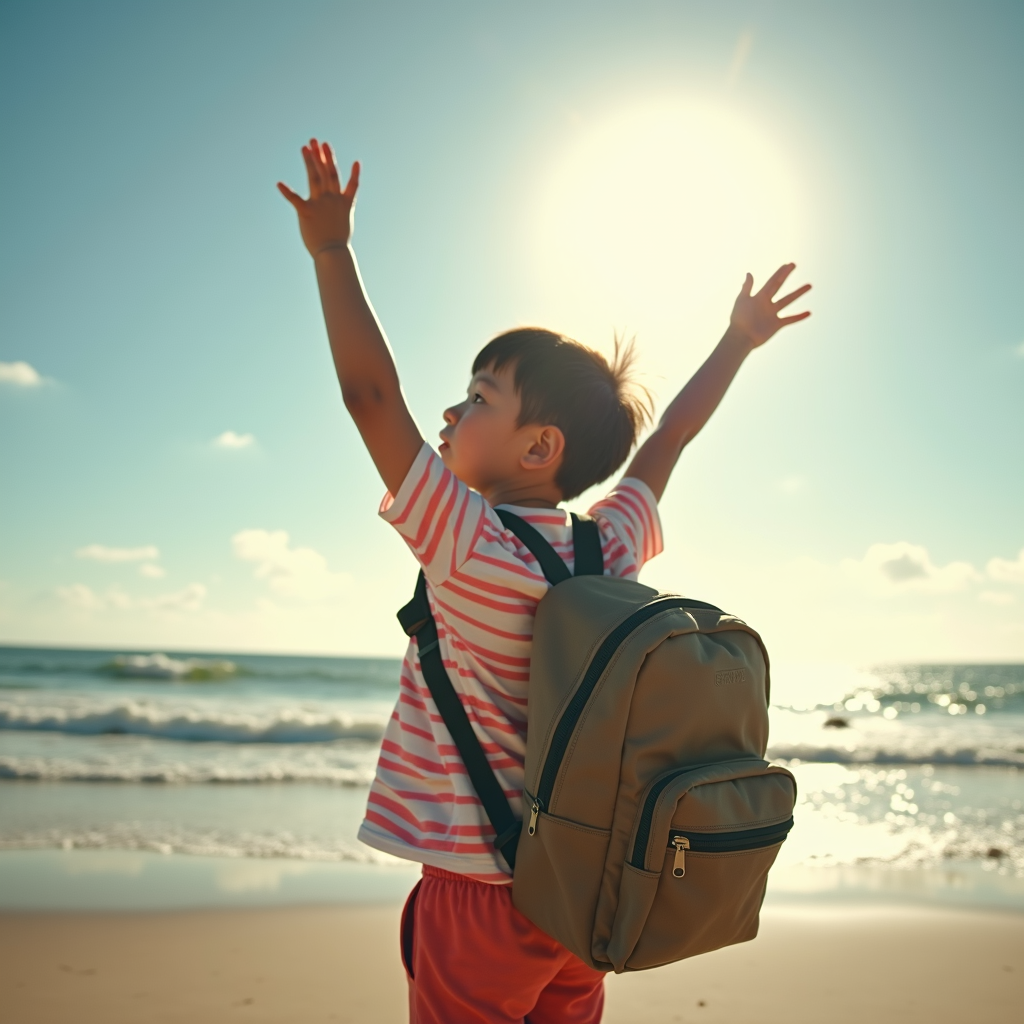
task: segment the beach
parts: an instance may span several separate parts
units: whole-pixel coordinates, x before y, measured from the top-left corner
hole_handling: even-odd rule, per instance
[[[396,1023],[406,1020],[406,986],[397,951],[398,904],[384,907],[320,907],[107,914],[0,914],[0,997],[5,1019],[18,1024],[114,1024],[320,1021]],[[756,940],[652,971],[608,978],[606,1024],[651,1024],[664,1021],[779,1024],[928,1021],[932,1024],[1018,1021],[1024,1008],[1024,914],[888,906],[768,909]]]
[[[348,1021],[405,1021],[406,985],[396,946],[400,908],[418,873],[417,866],[369,849],[355,839],[385,723],[398,693],[394,660],[0,649],[0,1004],[5,1022]],[[796,823],[770,876],[760,935],[755,941],[656,970],[608,978],[606,1022],[756,1022],[1018,1021],[1024,1011],[1024,750],[1024,666],[776,667],[768,757],[791,768],[800,787]]]

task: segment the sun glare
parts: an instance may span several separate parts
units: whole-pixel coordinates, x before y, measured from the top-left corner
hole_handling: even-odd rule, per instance
[[[761,281],[782,262],[800,259],[801,220],[798,185],[784,153],[765,131],[725,107],[676,100],[625,107],[570,140],[553,167],[538,205],[538,266],[554,312],[567,327],[610,334],[612,328],[642,333],[644,344],[680,340],[679,332],[723,324],[747,269]]]

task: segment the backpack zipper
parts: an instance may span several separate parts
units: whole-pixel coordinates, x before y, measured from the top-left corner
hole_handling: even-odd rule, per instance
[[[675,853],[673,867],[673,875],[676,877],[685,877],[685,850],[690,849],[690,841],[688,837],[680,835],[672,837],[669,845],[675,849]]]
[[[677,829],[670,829],[667,847],[675,850],[673,876],[681,877],[685,875],[685,851],[702,852],[736,852],[767,847],[784,841],[795,823],[792,816],[785,821],[764,827],[712,833]],[[650,827],[654,808],[649,796],[638,830],[630,863],[634,867],[644,871],[650,839]],[[659,784],[658,792],[665,787]]]
[[[561,763],[576,725],[601,676],[618,648],[641,626],[652,617],[666,610],[691,608],[723,612],[715,606],[691,599],[668,597],[654,600],[630,615],[617,626],[596,651],[587,668],[583,680],[557,724],[542,771],[537,795],[532,805],[528,831],[531,836],[536,832],[538,814],[546,808],[551,797]]]
[[[536,830],[538,817],[541,808],[537,799],[532,802],[528,826],[528,834],[531,836],[535,834]]]
[[[674,837],[684,837],[690,840],[689,849],[701,852],[725,852],[766,846],[784,840],[794,823],[791,816],[788,821],[758,829],[745,829],[722,833],[710,833],[671,829],[668,846],[672,848]],[[630,864],[643,871],[645,865],[652,821],[659,796],[668,785],[681,775],[691,772],[703,766],[694,765],[679,769],[664,776],[653,785],[647,795],[638,825]],[[778,838],[770,838],[778,834]]]
[[[787,821],[763,828],[739,830],[725,833],[707,833],[685,832],[674,829],[670,830],[668,848],[674,850],[673,876],[682,878],[685,874],[685,851],[704,852],[736,852],[767,847],[784,841],[793,826],[793,819],[791,816]],[[646,851],[641,860],[641,869],[646,858]]]

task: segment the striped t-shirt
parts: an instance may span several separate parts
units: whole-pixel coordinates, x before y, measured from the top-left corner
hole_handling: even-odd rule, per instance
[[[455,476],[425,443],[396,495],[384,498],[379,514],[399,531],[424,569],[445,668],[516,815],[521,815],[526,739],[529,670],[535,609],[549,586],[532,554],[505,528],[490,505]],[[386,730],[359,837],[367,845],[408,859],[497,884],[509,882],[508,867],[491,846],[494,834],[457,751],[426,687],[413,639],[403,662],[398,701]],[[599,524],[606,575],[634,579],[643,563],[661,552],[662,539],[655,497],[644,482],[627,477],[589,511]],[[572,521],[563,509],[505,506],[535,527],[573,569]]]

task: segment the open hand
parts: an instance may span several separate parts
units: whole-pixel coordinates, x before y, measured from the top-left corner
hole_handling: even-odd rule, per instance
[[[301,150],[308,174],[309,198],[305,200],[280,181],[277,187],[298,213],[301,236],[308,251],[314,257],[324,250],[346,246],[352,234],[354,206],[359,180],[360,166],[358,162],[353,163],[349,179],[344,189],[341,188],[335,157],[329,144],[313,139]]]
[[[806,284],[777,300],[773,298],[794,269],[796,264],[789,263],[779,268],[756,294],[752,294],[753,276],[748,273],[740,293],[735,302],[730,321],[732,331],[740,335],[754,348],[764,344],[782,327],[805,319],[811,315],[809,311],[783,317],[779,315],[781,311],[810,290],[811,284]]]

